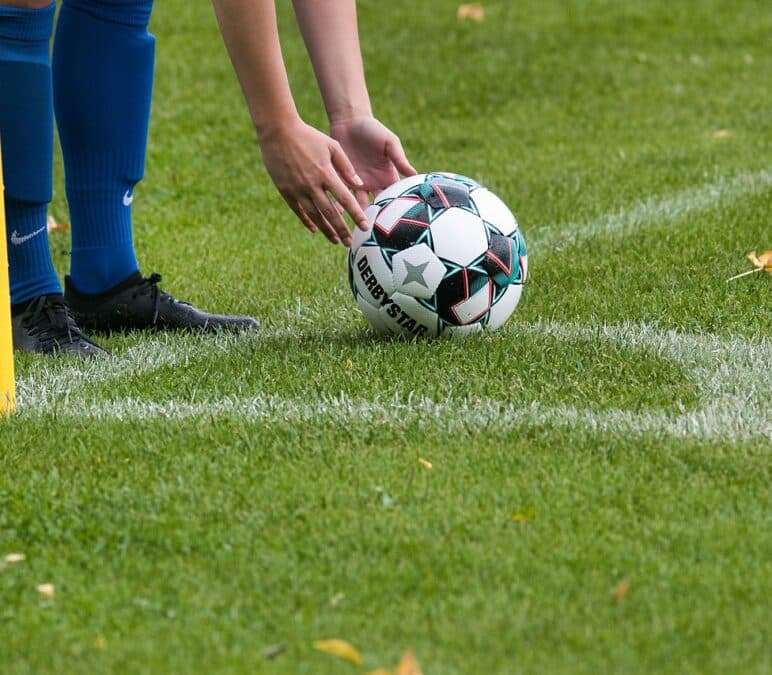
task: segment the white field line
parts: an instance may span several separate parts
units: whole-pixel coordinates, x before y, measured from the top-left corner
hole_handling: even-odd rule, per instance
[[[82,394],[83,384],[119,382],[130,376],[149,376],[161,367],[184,366],[190,361],[239,348],[239,341],[257,338],[219,336],[178,342],[160,336],[132,348],[115,358],[52,368],[43,361],[17,382],[19,416],[43,416],[55,410],[58,415],[107,419],[187,418],[225,415],[239,418],[302,422],[323,419],[345,422],[360,417],[388,422],[417,421],[448,428],[471,425],[494,427],[541,426],[573,426],[635,434],[662,433],[671,436],[734,440],[772,437],[772,392],[768,383],[755,373],[772,359],[769,340],[722,339],[711,335],[686,335],[638,324],[601,328],[551,322],[520,325],[520,330],[549,334],[564,340],[611,340],[633,350],[645,349],[678,362],[690,372],[702,395],[701,408],[674,414],[658,411],[639,413],[622,410],[579,409],[565,406],[547,407],[535,402],[525,406],[487,399],[433,401],[429,399],[359,400],[342,395],[313,401],[280,398],[266,394],[198,402],[156,401],[127,397],[109,401],[88,401]],[[548,229],[533,233],[540,246],[571,243],[601,236],[620,236],[644,226],[671,223],[690,213],[704,211],[771,188],[772,171],[744,173],[683,191],[664,200],[650,199],[588,223],[562,226],[559,231]],[[297,316],[285,317],[292,324],[261,333],[263,339],[294,335],[308,313],[298,308]]]
[[[45,407],[57,400],[81,399],[79,392],[84,385],[117,382],[133,376],[149,375],[163,367],[172,366],[184,368],[192,361],[230,351],[238,336],[203,336],[199,338],[189,338],[192,342],[180,342],[168,335],[160,334],[128,349],[119,356],[86,360],[66,360],[54,364],[44,359],[36,361],[29,372],[16,381],[17,405],[21,410],[27,407]]]
[[[131,396],[107,400],[89,398],[78,393],[78,385],[87,380],[101,382],[138,374],[149,375],[155,368],[171,364],[183,364],[191,358],[212,358],[212,344],[204,341],[175,350],[172,344],[146,343],[115,359],[93,362],[73,380],[65,380],[72,370],[60,371],[48,385],[41,386],[40,373],[19,383],[19,409],[21,418],[55,414],[59,417],[126,420],[178,419],[224,417],[256,421],[301,423],[318,422],[350,423],[363,420],[394,424],[410,422],[453,431],[467,428],[500,429],[531,427],[574,427],[636,436],[646,434],[733,441],[772,438],[772,409],[770,385],[756,374],[760,365],[772,361],[772,346],[767,339],[723,339],[712,335],[688,334],[660,330],[645,324],[597,327],[543,321],[521,325],[518,329],[571,342],[610,341],[635,351],[644,351],[681,364],[691,375],[701,394],[701,407],[672,414],[664,411],[635,412],[626,410],[546,406],[536,401],[525,405],[490,399],[448,399],[437,401],[423,397],[412,397],[409,393],[390,399],[364,400],[342,394],[314,399],[287,399],[266,393],[243,397],[238,396],[192,402],[175,400],[155,401]],[[233,347],[239,338],[214,339],[214,351]]]
[[[544,226],[524,233],[528,244],[533,247],[553,249],[582,242],[597,237],[619,237],[646,227],[671,224],[690,214],[703,212],[714,208],[733,203],[746,196],[760,193],[772,189],[772,168],[754,172],[745,172],[729,177],[722,177],[713,182],[685,189],[666,199],[649,198],[587,223],[576,223],[557,226]]]

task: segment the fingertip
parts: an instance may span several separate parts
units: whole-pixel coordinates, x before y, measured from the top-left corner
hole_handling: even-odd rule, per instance
[[[396,167],[403,176],[410,176],[417,175],[417,171],[410,163],[407,159],[403,154],[402,156],[398,158],[398,161],[394,161]]]

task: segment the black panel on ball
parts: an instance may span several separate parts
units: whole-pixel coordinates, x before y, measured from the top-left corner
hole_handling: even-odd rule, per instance
[[[511,283],[513,277],[515,257],[514,246],[512,239],[503,235],[492,233],[490,236],[490,246],[483,259],[481,265],[495,282],[497,284],[503,286]]]

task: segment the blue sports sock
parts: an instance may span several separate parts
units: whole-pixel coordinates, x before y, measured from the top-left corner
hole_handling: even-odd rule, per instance
[[[53,57],[54,106],[65,166],[66,188],[70,211],[72,238],[70,277],[76,289],[85,293],[99,293],[111,288],[138,270],[132,237],[131,204],[135,185],[143,177],[154,66],[154,38],[147,31],[153,0],[64,0],[58,18]]]
[[[52,31],[55,6],[53,2],[49,7],[38,10],[7,7],[0,7],[0,131],[5,187],[7,244],[9,261],[11,304],[18,304],[44,294],[61,293],[61,288],[51,259],[46,228],[47,205],[52,194],[53,123],[49,42]]]

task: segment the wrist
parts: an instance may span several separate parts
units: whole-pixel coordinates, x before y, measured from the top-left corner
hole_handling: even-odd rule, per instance
[[[296,110],[281,115],[273,116],[267,119],[263,120],[253,118],[253,122],[257,137],[259,142],[262,143],[276,137],[280,137],[292,133],[292,130],[303,124],[303,122]]]
[[[328,111],[328,119],[331,127],[336,125],[345,124],[364,119],[370,119],[374,117],[369,103],[355,106],[353,105],[342,106],[334,110]]]

